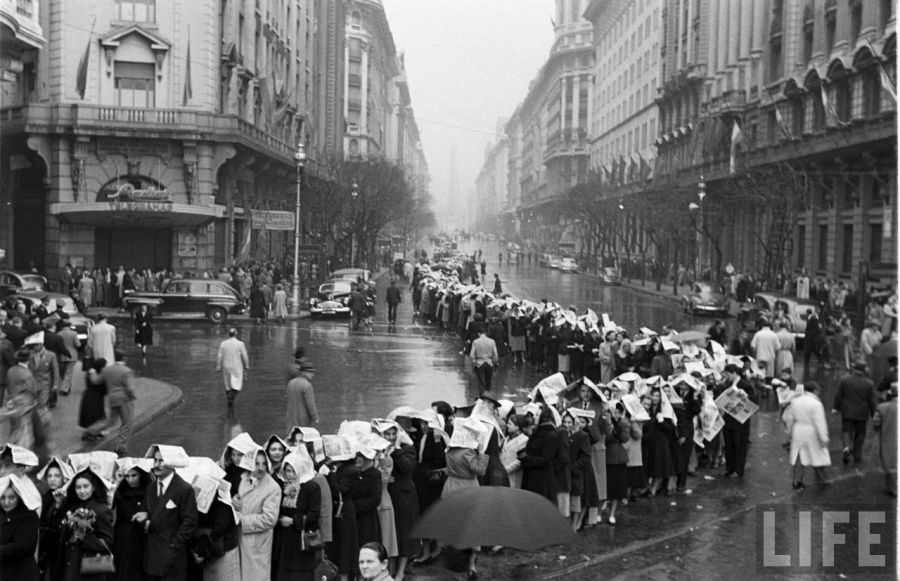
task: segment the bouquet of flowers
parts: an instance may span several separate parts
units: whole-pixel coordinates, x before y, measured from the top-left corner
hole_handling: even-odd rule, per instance
[[[79,508],[73,512],[68,510],[64,524],[68,527],[73,530],[73,532],[82,534],[87,532],[93,530],[93,525],[96,521],[96,515],[93,510],[85,508]]]

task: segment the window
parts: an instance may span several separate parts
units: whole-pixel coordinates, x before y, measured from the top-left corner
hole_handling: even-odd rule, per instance
[[[824,90],[824,85],[820,85],[809,95],[812,103],[812,128],[813,132],[818,132],[823,130],[825,126],[825,111],[821,93],[819,92]]]
[[[792,135],[796,138],[798,138],[805,133],[805,102],[806,100],[803,94],[799,94],[792,99]]]
[[[361,16],[359,11],[353,11],[350,16],[350,20],[351,28],[357,28],[357,29],[361,27]]]
[[[850,40],[854,41],[859,37],[862,27],[862,0],[851,0],[850,5]]]
[[[818,248],[817,265],[817,270],[826,270],[827,268],[828,237],[828,225],[820,225],[819,228]]]
[[[150,63],[134,63],[116,61],[115,66],[115,82],[116,102],[117,106],[146,108],[155,107],[155,65]]]
[[[804,65],[811,60],[813,51],[814,29],[814,16],[811,4],[808,3],[804,8],[803,37],[803,63]]]
[[[852,99],[852,95],[849,77],[845,76],[834,84],[834,96],[835,102],[834,107],[839,121],[849,121],[851,117]]]
[[[882,90],[879,69],[875,66],[870,66],[860,70],[862,89],[862,113],[864,118],[871,118],[876,117],[880,112]]]
[[[797,228],[797,242],[796,246],[797,250],[797,267],[802,268],[806,266],[806,229],[805,225],[799,225]]]
[[[155,22],[155,8],[156,0],[116,0],[116,11],[118,20],[138,22]]]
[[[842,268],[841,272],[851,272],[853,264],[853,224],[846,224],[843,226],[842,247]]]
[[[882,263],[882,251],[883,229],[882,224],[870,224],[870,231],[869,263]]]
[[[830,54],[835,44],[836,30],[836,15],[837,17],[836,1],[830,1],[826,3],[825,22],[825,42],[826,54]]]

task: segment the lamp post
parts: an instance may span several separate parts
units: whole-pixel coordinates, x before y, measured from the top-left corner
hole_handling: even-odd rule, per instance
[[[358,183],[354,180],[351,187],[351,198],[352,214],[353,218],[351,222],[350,243],[350,253],[349,268],[354,268],[353,260],[354,256],[354,236],[356,224],[355,222],[356,212],[356,208],[355,203],[359,195],[359,188]]]
[[[296,194],[295,217],[294,248],[294,255],[292,285],[292,313],[299,316],[300,310],[300,285],[299,262],[300,232],[301,187],[304,168],[307,157],[306,157],[304,145],[301,141],[297,147],[294,157],[296,164]]]

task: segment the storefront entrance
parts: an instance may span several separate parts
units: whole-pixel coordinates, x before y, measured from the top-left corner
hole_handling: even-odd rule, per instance
[[[134,268],[139,269],[150,268],[156,270],[162,268],[170,268],[172,260],[172,228],[159,229],[137,228],[106,228],[96,227],[95,232],[95,246],[94,265],[101,267],[109,267],[116,270],[120,264],[127,269]]]

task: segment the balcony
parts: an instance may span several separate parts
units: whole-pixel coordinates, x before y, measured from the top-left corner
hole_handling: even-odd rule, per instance
[[[0,109],[0,119],[7,134],[22,132],[34,134],[48,133],[57,134],[72,132],[76,135],[125,137],[151,139],[177,139],[208,140],[223,142],[235,142],[263,154],[293,165],[294,145],[279,140],[261,128],[234,115],[225,115],[186,109],[149,109],[77,104],[59,104],[55,105],[31,104],[32,105]]]
[[[22,50],[42,48],[46,42],[39,21],[39,7],[38,0],[0,0],[0,25],[8,28],[11,34],[8,38],[5,30],[3,34],[3,42],[9,44],[4,47],[4,53],[18,52]]]

